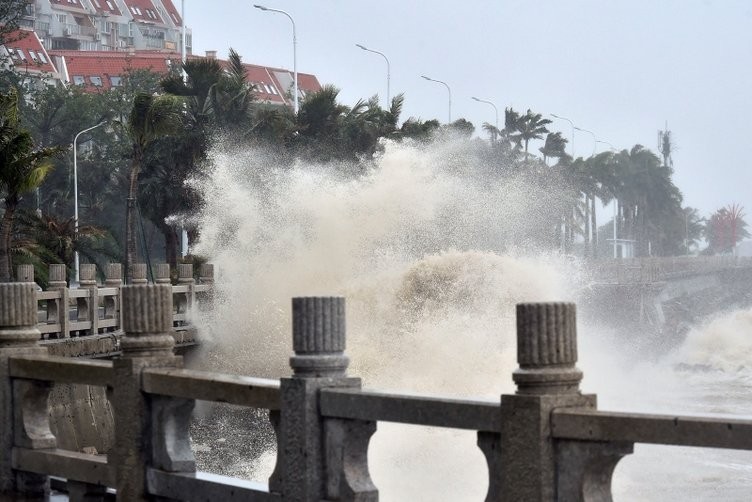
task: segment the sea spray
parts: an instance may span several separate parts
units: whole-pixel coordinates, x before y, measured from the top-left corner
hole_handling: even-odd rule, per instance
[[[195,251],[209,257],[219,271],[216,308],[211,317],[199,321],[213,333],[214,343],[208,353],[213,369],[276,377],[289,374],[287,359],[290,354],[290,297],[304,295],[344,295],[347,299],[349,373],[362,377],[366,387],[469,397],[478,396],[496,400],[502,392],[513,391],[510,374],[515,367],[513,306],[519,301],[574,300],[578,263],[533,246],[554,234],[555,226],[548,217],[552,195],[520,174],[501,177],[484,168],[464,144],[387,144],[384,153],[372,163],[360,166],[357,175],[343,173],[342,166],[311,165],[277,166],[262,152],[214,153],[212,175],[200,184],[206,203],[198,218],[201,240]],[[474,434],[381,424],[370,451],[372,472],[385,500],[454,500],[483,498],[488,472]],[[268,454],[257,461],[254,477],[261,480],[271,469]]]

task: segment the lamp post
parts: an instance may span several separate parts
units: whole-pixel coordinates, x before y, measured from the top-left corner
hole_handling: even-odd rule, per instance
[[[386,103],[386,107],[389,108],[390,98],[390,64],[389,60],[386,55],[381,52],[376,50],[370,49],[360,44],[354,44],[359,48],[365,51],[374,53],[379,55],[383,57],[386,62],[387,68],[387,82]]]
[[[574,126],[574,129],[582,132],[586,132],[592,135],[594,143],[593,148],[593,155],[595,155],[596,151],[596,145],[598,141],[595,135],[592,131],[586,130],[576,126]]]
[[[601,144],[608,145],[612,151],[617,152],[618,150],[609,142],[600,140],[596,140],[595,142],[596,144],[600,143]]]
[[[294,111],[297,116],[299,110],[298,91],[297,57],[296,54],[296,48],[297,44],[296,39],[296,30],[295,23],[291,15],[285,11],[254,4],[254,7],[263,11],[279,13],[288,17],[292,24],[293,36],[293,57],[294,59],[293,63],[294,83]]]
[[[572,158],[574,161],[575,156],[574,145],[574,132],[575,126],[573,122],[568,118],[554,114],[550,114],[552,117],[569,122],[572,128],[571,139],[571,152]]]
[[[442,81],[431,78],[424,75],[421,75],[422,78],[426,80],[442,84],[447,88],[448,94],[449,99],[448,100],[449,105],[448,108],[448,115],[449,121],[447,122],[451,124],[451,90],[448,84]]]
[[[472,97],[472,99],[478,102],[479,102],[491,105],[494,108],[495,112],[495,126],[498,131],[498,110],[496,106],[490,101],[480,99],[476,97]]]
[[[106,124],[103,120],[102,122],[79,132],[75,135],[73,143],[74,161],[73,165],[74,169],[74,243],[78,233],[78,191],[77,168],[77,141],[80,135]],[[75,282],[77,286],[79,282],[79,254],[77,249],[74,254]]]

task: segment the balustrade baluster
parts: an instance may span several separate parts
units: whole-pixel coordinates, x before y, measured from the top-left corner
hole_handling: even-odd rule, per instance
[[[42,496],[49,490],[49,484],[46,476],[13,470],[12,450],[15,445],[33,449],[54,448],[56,444],[55,438],[50,431],[48,401],[50,386],[48,382],[22,381],[12,381],[9,377],[9,359],[13,357],[47,355],[47,348],[39,345],[40,333],[37,327],[37,312],[36,285],[30,282],[20,283],[0,283],[0,425],[0,494],[10,496]]]
[[[115,411],[115,445],[113,455],[114,462],[117,467],[117,484],[118,500],[143,501],[149,500],[146,488],[146,467],[153,466],[167,470],[183,470],[192,467],[184,447],[187,443],[187,417],[190,413],[189,405],[168,399],[154,398],[154,402],[141,391],[141,374],[144,369],[154,367],[182,367],[182,357],[173,355],[174,339],[170,333],[172,329],[172,291],[169,285],[135,284],[121,287],[124,335],[121,341],[123,356],[113,362],[114,376],[113,404]]]
[[[270,480],[270,490],[281,494],[285,500],[308,501],[330,500],[335,501],[378,501],[378,493],[369,476],[367,464],[368,442],[376,427],[375,423],[370,421],[337,419],[323,419],[319,413],[319,390],[326,388],[343,388],[360,389],[361,379],[346,377],[348,359],[345,355],[345,299],[336,297],[293,298],[292,308],[293,322],[293,347],[295,354],[290,360],[294,376],[281,379],[281,413],[278,437],[278,462],[274,475]]]
[[[48,291],[58,291],[60,295],[59,299],[47,301],[48,317],[48,322],[54,318],[60,326],[60,331],[56,337],[59,338],[66,338],[70,336],[69,290],[66,281],[66,266],[63,264],[51,264],[49,267],[49,276]]]

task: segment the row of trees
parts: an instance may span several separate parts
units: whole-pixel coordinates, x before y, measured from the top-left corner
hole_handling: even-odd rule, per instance
[[[2,191],[5,200],[4,249],[12,249],[18,262],[53,261],[71,264],[75,249],[91,260],[122,257],[127,264],[162,252],[169,263],[177,262],[179,254],[179,228],[201,205],[200,195],[185,180],[204,176],[209,168],[207,157],[210,144],[221,140],[227,148],[264,148],[292,166],[295,158],[348,166],[350,176],[359,176],[367,162],[383,147],[381,139],[431,141],[439,137],[460,136],[471,141],[489,176],[499,178],[522,174],[542,187],[551,187],[546,220],[535,236],[539,244],[592,256],[599,255],[597,203],[618,200],[617,224],[619,237],[636,242],[636,254],[680,254],[687,248],[686,240],[700,240],[703,228],[696,210],[682,207],[682,195],[672,181],[672,166],[641,145],[573,160],[566,152],[567,140],[549,129],[551,121],[530,110],[523,114],[507,108],[502,130],[484,123],[491,140],[471,139],[475,127],[464,119],[443,125],[436,120],[400,119],[405,97],[398,94],[385,110],[375,97],[347,106],[338,102],[338,90],[331,85],[306,96],[297,115],[285,107],[274,107],[257,101],[238,54],[231,50],[226,68],[215,60],[195,58],[165,77],[146,71],[129,71],[120,87],[89,94],[76,87],[26,85],[26,99],[19,102],[15,130],[23,126],[36,144],[34,170],[23,183],[5,180],[6,167],[3,163]],[[107,125],[91,131],[81,140],[92,139],[78,151],[81,226],[74,236],[72,221],[72,153],[61,154],[76,132],[104,121]],[[0,75],[0,89],[11,102],[15,89],[25,87],[20,75],[8,71]],[[22,210],[21,224],[12,230],[12,217],[17,206]],[[540,158],[531,152],[530,143],[541,139]],[[34,197],[20,198],[23,191],[38,187]],[[12,234],[17,238],[15,248],[8,245]],[[5,122],[14,115],[4,108]]]

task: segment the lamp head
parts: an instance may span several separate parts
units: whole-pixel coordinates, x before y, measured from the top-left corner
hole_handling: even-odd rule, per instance
[[[361,48],[359,49],[367,50],[367,48],[360,44],[355,43],[356,47]]]
[[[421,75],[421,77],[425,79],[431,81],[429,80],[434,80],[424,75]]]
[[[265,11],[269,9],[267,7],[255,4],[254,3],[254,7],[261,10]]]
[[[472,97],[471,99],[475,100],[476,101],[481,101],[476,97]]]

